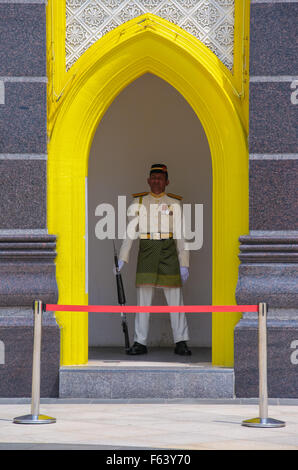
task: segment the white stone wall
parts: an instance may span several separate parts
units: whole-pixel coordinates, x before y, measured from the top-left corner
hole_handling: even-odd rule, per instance
[[[196,37],[212,50],[223,63],[231,70],[233,66],[234,22],[234,0],[112,0],[66,0],[66,65],[67,71],[87,49],[106,33],[133,18],[149,12],[165,19],[179,26]]]

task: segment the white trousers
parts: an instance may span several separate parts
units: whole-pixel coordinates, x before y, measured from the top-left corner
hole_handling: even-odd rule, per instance
[[[180,341],[188,341],[189,337],[186,317],[184,313],[170,313],[170,318],[174,341],[176,343]],[[136,313],[135,320],[135,330],[134,341],[144,345],[147,345],[147,338],[149,330],[149,325],[150,313]],[[163,287],[163,289],[168,305],[174,305],[176,306],[183,305],[182,288],[175,288]],[[155,287],[137,287],[137,301],[139,306],[151,306]]]

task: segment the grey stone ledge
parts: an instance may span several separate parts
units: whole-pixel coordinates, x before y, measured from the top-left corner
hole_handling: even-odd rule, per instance
[[[188,398],[158,399],[151,398],[149,399],[116,399],[88,398],[41,398],[40,400],[41,404],[52,404],[56,405],[73,404],[150,404],[169,404],[173,403],[188,404],[216,404],[220,405],[224,404],[229,405],[257,405],[259,402],[259,397],[253,398]],[[284,398],[269,398],[267,403],[271,406],[298,406],[298,399]],[[31,404],[31,398],[25,397],[23,398],[0,398],[0,405],[13,404]]]

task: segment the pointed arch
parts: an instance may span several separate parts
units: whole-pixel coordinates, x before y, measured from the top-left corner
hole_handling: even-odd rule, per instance
[[[48,230],[58,236],[56,269],[59,292],[59,303],[87,304],[88,300],[85,290],[85,179],[87,175],[89,151],[95,131],[107,109],[115,98],[128,84],[147,72],[155,74],[177,89],[193,109],[204,128],[209,144],[212,158],[213,178],[213,304],[236,304],[235,295],[238,271],[238,237],[248,231],[248,154],[243,103],[235,88],[229,72],[210,50],[195,38],[185,32],[182,36],[180,28],[149,13],[127,23],[124,30],[117,28],[106,35],[84,53],[74,66],[72,79],[64,85],[64,94],[58,102],[49,104],[49,124],[50,140],[48,150]],[[80,313],[65,314],[59,313],[57,319],[62,328],[62,364],[80,364],[88,361],[88,316]],[[233,366],[233,329],[239,318],[239,314],[213,314],[213,365]]]

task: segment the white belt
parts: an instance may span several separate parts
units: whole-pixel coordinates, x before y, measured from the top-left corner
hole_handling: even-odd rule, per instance
[[[173,233],[171,232],[167,233],[156,232],[152,233],[140,233],[140,239],[149,239],[158,240],[169,239],[173,238]]]

